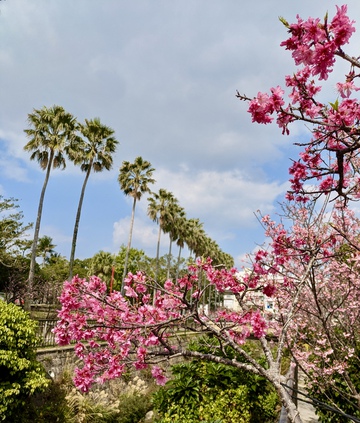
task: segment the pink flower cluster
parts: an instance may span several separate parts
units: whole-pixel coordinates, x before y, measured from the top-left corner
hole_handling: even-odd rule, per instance
[[[311,18],[304,20],[297,15],[297,23],[289,24],[283,20],[291,36],[280,45],[291,51],[298,70],[292,75],[285,77],[285,85],[289,90],[289,103],[285,106],[284,91],[279,87],[271,89],[271,95],[259,92],[253,100],[239,95],[240,98],[249,101],[249,110],[253,122],[265,124],[271,123],[276,115],[276,121],[283,134],[289,134],[289,125],[295,121],[302,121],[312,128],[313,137],[309,142],[298,144],[305,147],[298,160],[294,161],[289,170],[291,187],[287,199],[306,202],[311,194],[336,192],[340,197],[358,199],[360,194],[357,179],[360,145],[359,141],[360,103],[357,98],[352,98],[352,94],[360,89],[355,83],[360,74],[354,71],[360,68],[359,60],[346,55],[342,49],[349,41],[355,29],[354,24],[347,15],[347,5],[337,7],[335,16],[329,21],[327,15],[324,20]],[[350,62],[351,70],[345,77],[345,82],[337,82],[336,88],[340,96],[334,103],[325,104],[317,99],[322,87],[316,83],[315,77],[318,81],[327,80],[334,67],[336,56]],[[305,183],[312,180],[310,188],[305,188]]]
[[[320,23],[320,19],[309,18],[306,22],[297,15],[297,23],[289,24],[289,31],[292,36],[280,44],[291,51],[296,65],[302,64],[310,67],[312,75],[318,75],[320,80],[327,79],[335,62],[335,53],[344,45],[348,43],[351,36],[355,29],[353,25],[355,21],[351,21],[347,15],[347,5],[337,7],[337,13],[329,24],[326,19],[324,23]]]
[[[74,380],[79,389],[87,391],[94,382],[102,383],[106,380],[121,376],[127,369],[125,365],[131,361],[135,369],[147,368],[146,360],[150,349],[159,346],[159,338],[154,328],[179,318],[181,314],[181,301],[177,298],[175,289],[171,289],[162,295],[158,296],[154,305],[150,305],[144,274],[139,273],[135,275],[129,274],[126,283],[127,298],[122,297],[120,293],[115,291],[108,295],[106,284],[94,275],[87,280],[75,277],[69,282],[65,282],[60,299],[62,307],[59,313],[59,321],[54,331],[57,342],[61,345],[66,345],[75,340],[75,353],[83,362],[82,369],[77,369]],[[162,383],[166,380],[159,370],[154,369],[154,374],[157,380]],[[166,334],[162,334],[162,338],[166,339]],[[134,358],[130,361],[130,353]]]
[[[271,95],[265,94],[259,92],[257,96],[254,100],[250,101],[249,110],[252,116],[252,121],[265,124],[270,123],[274,120],[271,116],[274,112],[279,112],[284,104],[283,96],[284,92],[279,86],[271,89]]]

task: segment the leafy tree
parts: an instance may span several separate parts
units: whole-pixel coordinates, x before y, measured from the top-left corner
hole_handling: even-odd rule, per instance
[[[139,201],[144,193],[149,193],[150,191],[149,185],[155,183],[155,179],[151,178],[155,169],[152,166],[150,162],[142,160],[144,159],[140,156],[135,159],[134,164],[127,161],[123,162],[119,172],[118,182],[125,195],[129,195],[133,198],[133,202],[129,236],[126,253],[122,282],[121,292],[124,293],[124,280],[127,273],[128,258],[131,246],[133,227],[135,214],[136,202]]]
[[[0,385],[0,419],[11,421],[13,412],[22,407],[26,404],[28,396],[44,389],[48,386],[49,380],[46,378],[45,373],[41,366],[36,360],[36,356],[35,349],[37,344],[36,331],[36,322],[30,320],[27,313],[23,311],[20,307],[0,301],[0,372],[1,376]]]
[[[91,258],[88,258],[84,259],[76,259],[74,260],[73,271],[74,274],[79,276],[80,277],[86,277],[89,273],[89,269],[91,261]]]
[[[28,289],[25,306],[30,311],[35,271],[36,257],[42,213],[44,198],[50,174],[52,168],[65,168],[66,162],[63,154],[67,143],[73,140],[76,136],[77,123],[75,118],[69,113],[65,111],[63,107],[55,105],[49,108],[35,109],[28,116],[28,121],[30,128],[25,130],[26,135],[30,139],[23,149],[32,153],[29,160],[37,160],[42,170],[46,171],[43,185],[40,196],[36,221],[35,225],[33,242],[31,252],[31,257],[28,281]]]
[[[70,158],[76,165],[80,165],[81,170],[85,173],[85,178],[82,187],[75,221],[69,267],[69,280],[72,276],[75,257],[76,244],[79,224],[81,215],[82,205],[86,187],[91,171],[96,172],[101,172],[105,169],[110,171],[113,161],[113,155],[116,150],[118,142],[113,135],[115,131],[107,126],[102,124],[99,118],[95,118],[91,120],[85,119],[85,123],[79,126],[81,132],[84,138],[70,142],[67,147],[67,152]]]
[[[24,251],[28,248],[29,244],[26,238],[28,232],[31,228],[33,224],[24,224],[23,221],[24,216],[22,212],[17,210],[19,206],[16,199],[10,198],[7,199],[0,195],[0,262],[2,265],[11,267],[14,263],[14,258],[18,255],[23,255]]]
[[[31,244],[27,238],[28,232],[33,225],[23,223],[23,213],[18,210],[19,206],[16,199],[11,198],[7,199],[0,195],[0,291],[5,292],[8,300],[14,301],[16,298],[23,297],[25,290],[25,284],[29,268],[29,260],[23,256]]]
[[[34,287],[34,300],[44,304],[57,304],[59,295],[60,295],[63,283],[68,277],[69,262],[65,257],[55,253],[53,253],[49,258],[47,263],[39,269]]]

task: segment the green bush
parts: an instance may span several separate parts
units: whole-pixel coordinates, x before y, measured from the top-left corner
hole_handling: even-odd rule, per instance
[[[67,417],[68,415],[68,405],[65,397],[66,392],[62,383],[51,382],[50,384],[43,392],[37,393],[28,398],[28,401],[26,406],[15,411],[11,416],[11,422],[15,421],[18,423],[54,423],[52,422],[61,423],[68,423]]]
[[[37,343],[36,328],[37,324],[29,318],[28,313],[24,312],[20,307],[0,301],[0,420],[12,419],[8,421],[14,421],[11,416],[14,411],[24,408],[28,401],[29,397],[35,393],[43,390],[50,384],[42,367],[36,360],[36,354],[35,350]]]
[[[235,389],[222,390],[218,389],[208,390],[204,389],[201,402],[188,405],[180,405],[174,402],[157,422],[161,423],[190,423],[199,421],[205,423],[251,423],[250,405],[247,396],[247,387],[241,386]]]
[[[153,403],[160,416],[158,422],[163,423],[184,423],[198,421],[209,423],[219,422],[224,423],[273,423],[277,417],[279,410],[279,403],[277,394],[265,379],[229,366],[210,362],[194,361],[179,364],[172,366],[173,379],[163,388],[153,395]]]
[[[131,394],[125,394],[120,396],[119,401],[119,414],[117,418],[116,423],[137,423],[141,421],[145,418],[146,413],[152,409],[151,398],[150,394],[135,393]]]

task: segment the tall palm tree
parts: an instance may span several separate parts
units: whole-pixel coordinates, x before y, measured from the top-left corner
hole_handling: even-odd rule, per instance
[[[122,190],[123,190],[124,194],[133,198],[132,212],[129,235],[125,259],[123,276],[122,278],[121,293],[124,294],[124,280],[127,273],[127,269],[129,256],[129,252],[131,247],[133,229],[135,213],[136,202],[139,201],[144,193],[151,193],[149,185],[157,182],[151,177],[155,169],[154,169],[149,161],[143,160],[143,158],[139,156],[135,160],[133,164],[128,161],[123,161],[119,171],[118,181]]]
[[[81,170],[85,173],[85,178],[82,186],[74,227],[71,251],[69,265],[69,280],[72,279],[78,230],[80,220],[83,201],[86,187],[91,171],[96,172],[100,172],[111,169],[113,162],[113,153],[115,152],[118,142],[113,135],[115,130],[101,123],[99,118],[95,118],[90,120],[85,119],[85,124],[80,125],[80,131],[84,138],[77,140],[77,142],[70,143],[67,148],[67,153],[69,157],[76,165],[80,165]]]
[[[169,204],[175,199],[172,193],[164,189],[160,189],[158,193],[153,193],[148,199],[148,208],[147,212],[149,217],[155,222],[159,225],[157,245],[156,261],[156,265],[155,282],[158,282],[159,268],[159,255],[160,247],[161,231],[163,230],[167,216]]]
[[[35,109],[28,116],[28,122],[31,129],[25,129],[25,133],[30,140],[24,147],[25,151],[32,152],[29,160],[37,160],[42,170],[46,171],[43,185],[40,196],[32,246],[31,253],[30,267],[28,281],[28,291],[25,300],[25,308],[30,311],[33,286],[37,248],[44,198],[50,174],[52,168],[60,168],[64,169],[66,164],[63,153],[67,144],[76,138],[77,121],[73,115],[65,111],[63,107],[55,105],[49,108]]]
[[[182,249],[184,248],[186,241],[188,230],[188,224],[189,226],[188,220],[186,216],[185,210],[183,213],[179,215],[176,224],[176,243],[179,248],[178,253],[176,272],[176,280],[179,277],[180,265]]]
[[[186,243],[190,251],[190,253],[194,253],[194,259],[201,255],[201,251],[204,240],[206,235],[203,227],[203,223],[201,223],[199,219],[195,218],[188,219],[188,230],[186,239]]]
[[[179,205],[177,199],[173,198],[169,203],[163,228],[163,231],[169,235],[169,247],[167,269],[167,278],[170,279],[170,269],[172,254],[172,246],[173,242],[177,240],[178,236],[178,225],[182,217],[185,216],[185,212],[183,208]]]

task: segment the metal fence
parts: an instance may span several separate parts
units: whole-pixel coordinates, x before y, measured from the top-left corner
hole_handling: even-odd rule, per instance
[[[47,347],[54,346],[56,345],[55,340],[55,336],[53,332],[52,331],[55,327],[57,323],[58,319],[37,319],[38,325],[38,335],[40,339],[40,342],[39,347]]]

